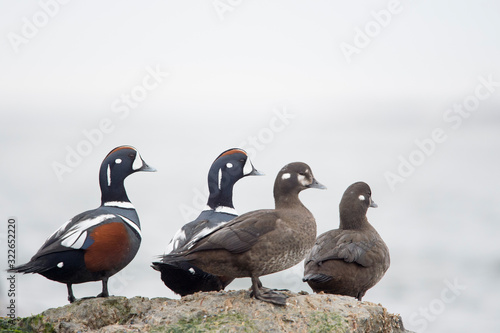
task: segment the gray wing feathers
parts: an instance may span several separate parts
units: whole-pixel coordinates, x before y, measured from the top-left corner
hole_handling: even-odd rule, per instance
[[[276,214],[265,211],[257,211],[242,215],[200,241],[199,244],[191,249],[192,252],[210,250],[224,249],[232,253],[242,253],[248,251],[258,240],[261,236],[275,229],[277,217]]]
[[[376,243],[376,239],[361,239],[352,233],[345,233],[343,234],[338,233],[326,237],[326,233],[320,236],[312,250],[308,261],[313,261],[319,265],[328,260],[343,260],[346,262],[354,262],[365,267],[371,266],[373,262],[369,253]]]

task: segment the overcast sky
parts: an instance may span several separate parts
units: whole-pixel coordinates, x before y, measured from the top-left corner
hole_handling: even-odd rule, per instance
[[[124,272],[133,278],[113,287],[115,295],[176,297],[160,282],[158,273],[147,267],[156,254],[161,254],[177,229],[194,217],[203,205],[208,168],[217,155],[225,149],[238,146],[248,150],[256,167],[268,176],[241,180],[235,187],[235,205],[239,212],[272,207],[272,183],[280,167],[297,159],[309,163],[317,179],[328,187],[327,192],[309,190],[300,196],[316,217],[320,233],[338,226],[338,202],[347,185],[362,179],[370,183],[378,209],[369,211],[369,219],[389,245],[393,261],[387,275],[365,298],[402,314],[408,329],[438,332],[469,311],[481,312],[486,331],[499,328],[488,320],[491,288],[485,287],[500,277],[500,251],[497,240],[499,213],[498,199],[500,132],[500,39],[499,1],[272,1],[125,1],[115,4],[92,1],[68,1],[44,0],[27,2],[4,1],[0,6],[0,144],[1,214],[0,247],[5,248],[7,217],[18,218],[18,264],[27,261],[51,233],[71,217],[100,203],[97,174],[102,159],[113,148],[124,143],[136,146],[145,160],[159,170],[156,174],[135,174],[126,181],[127,191],[141,218],[144,239],[137,257]],[[40,276],[19,276],[19,315],[27,315],[66,304],[65,287]],[[419,308],[430,306],[447,284],[457,278],[469,288],[434,319],[422,319]],[[269,279],[267,283],[296,290],[311,290],[300,282],[301,267]],[[99,293],[99,285],[74,287],[77,298]],[[247,281],[229,288],[248,288]],[[3,271],[6,249],[0,258]],[[2,291],[1,304],[9,300]],[[481,254],[479,263],[471,252]],[[465,322],[457,321],[458,330]]]

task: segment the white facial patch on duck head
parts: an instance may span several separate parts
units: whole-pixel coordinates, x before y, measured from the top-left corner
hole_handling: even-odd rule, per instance
[[[307,174],[309,173],[309,170],[307,170],[303,173],[305,174],[298,174],[297,177],[299,183],[304,186],[307,186],[311,184],[311,182],[306,175]]]
[[[227,169],[228,168],[232,168],[233,166],[233,164],[229,162],[226,164]]]
[[[64,265],[64,263],[63,262],[59,262],[57,265],[58,268],[62,268]]]
[[[284,173],[281,178],[283,180],[289,179],[291,176],[291,174],[289,173]]]
[[[366,199],[364,195],[359,195],[358,199],[361,201],[364,201]]]
[[[250,158],[247,157],[246,161],[243,168],[243,175],[247,175],[251,173],[253,170],[254,169],[251,162],[250,163]]]
[[[139,153],[140,152],[136,152],[136,154],[132,167],[133,170],[136,171],[143,167],[143,162],[141,157]]]
[[[122,160],[119,158],[118,157],[115,161],[116,164],[121,164]]]

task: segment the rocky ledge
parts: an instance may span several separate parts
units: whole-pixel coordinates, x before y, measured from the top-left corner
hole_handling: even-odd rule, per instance
[[[287,292],[288,298],[286,307],[277,306],[250,298],[247,290],[222,292],[199,293],[177,300],[165,298],[153,298],[135,297],[130,299],[123,297],[93,298],[79,301],[59,308],[49,309],[36,316],[11,320],[0,319],[0,332],[56,332],[60,333],[93,332],[108,333],[125,332],[281,332],[409,332],[404,329],[400,315],[389,314],[383,306],[365,301],[360,302],[351,297],[322,294],[293,293]]]

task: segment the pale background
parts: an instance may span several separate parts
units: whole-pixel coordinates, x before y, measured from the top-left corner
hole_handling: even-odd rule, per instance
[[[237,146],[248,150],[256,167],[268,176],[245,178],[235,186],[234,203],[239,212],[273,207],[272,184],[279,169],[288,162],[303,161],[310,165],[318,181],[329,187],[327,191],[307,190],[300,197],[315,216],[319,233],[338,227],[338,204],[345,187],[360,179],[369,183],[379,208],[369,210],[368,217],[390,247],[392,263],[384,279],[363,298],[402,315],[406,328],[421,332],[498,332],[500,261],[499,214],[500,87],[498,83],[467,117],[447,115],[453,105],[473,101],[476,89],[485,94],[479,77],[500,83],[499,1],[393,1],[398,11],[380,25],[374,18],[386,13],[390,2],[290,1],[123,1],[112,4],[95,1],[70,1],[66,4],[44,1],[4,2],[0,5],[0,108],[1,112],[0,223],[0,315],[4,315],[7,299],[6,272],[6,236],[8,216],[17,217],[17,264],[27,262],[49,235],[75,214],[99,206],[100,195],[96,173],[103,158],[116,145],[133,144],[158,172],[134,174],[126,182],[127,191],[142,220],[143,242],[135,260],[109,282],[112,295],[176,298],[162,283],[158,273],[148,266],[162,252],[177,229],[196,215],[205,202],[207,170],[221,151]],[[67,304],[66,287],[36,274],[17,277],[17,315],[26,316]],[[301,281],[303,265],[263,278],[265,286],[312,291]],[[69,149],[88,148],[87,155],[59,181],[52,163],[64,163]],[[397,174],[401,159],[412,157],[420,164],[391,189],[385,177],[386,172]],[[344,43],[354,44],[357,34],[370,27],[372,36],[348,62],[340,47]],[[421,154],[415,141],[427,141],[436,128],[441,128],[447,138],[426,155]],[[149,91],[140,88],[149,71],[157,69],[169,75]],[[98,282],[74,286],[76,297],[96,295],[102,286]],[[105,118],[111,125],[101,138],[94,131]],[[135,92],[135,107],[126,107],[121,98]],[[227,289],[249,288],[249,280],[239,279]],[[26,42],[13,48],[13,33]],[[214,7],[214,3],[228,6],[223,14]],[[278,119],[276,111],[290,115],[286,121]],[[85,133],[95,133],[93,144],[88,143]],[[40,27],[33,31],[26,26],[35,21]],[[47,4],[51,15],[45,14],[40,4]],[[449,284],[458,284],[460,289],[449,290]]]

